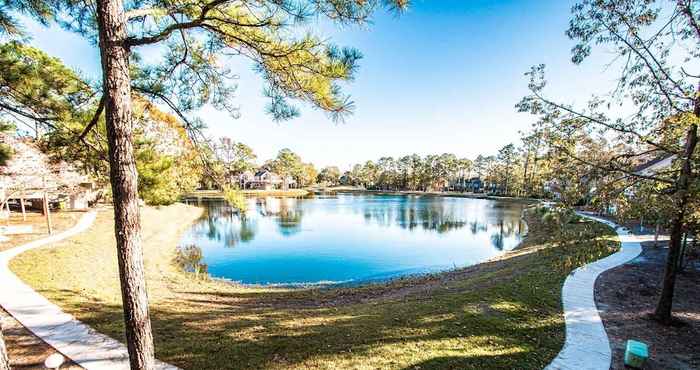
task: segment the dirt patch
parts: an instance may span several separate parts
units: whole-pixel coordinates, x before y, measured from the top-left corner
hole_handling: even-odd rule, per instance
[[[9,356],[11,368],[15,370],[19,369],[34,370],[45,369],[44,362],[47,357],[57,352],[56,350],[24,327],[4,310],[0,308],[0,321]],[[83,368],[71,361],[67,360],[65,364],[60,367],[64,370],[74,370]]]
[[[676,286],[673,311],[682,324],[678,326],[664,326],[648,318],[656,306],[668,248],[662,243],[658,246],[653,246],[653,242],[644,242],[642,254],[632,261],[602,274],[596,283],[595,295],[606,330],[610,338],[613,356],[613,363],[611,369],[624,369],[624,350],[627,339],[636,339],[648,344],[650,348],[650,359],[645,369],[650,370],[689,369],[700,369],[700,301],[700,295],[697,290],[700,285],[700,260],[691,260],[685,271],[679,275]]]

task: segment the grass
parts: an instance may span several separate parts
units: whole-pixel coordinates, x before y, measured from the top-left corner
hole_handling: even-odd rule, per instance
[[[581,219],[553,233],[534,216],[528,217],[529,234],[522,247],[496,260],[456,271],[355,288],[294,290],[239,286],[215,280],[194,279],[172,264],[179,233],[200,214],[198,208],[176,205],[159,209],[144,208],[142,213],[149,296],[158,358],[187,369],[541,369],[559,352],[565,338],[560,297],[563,280],[572,269],[611,253],[620,246],[611,229],[601,224]],[[103,333],[123,341],[123,328],[117,276],[111,212],[101,212],[91,230],[53,248],[30,251],[11,261],[11,268],[25,281],[54,302]]]

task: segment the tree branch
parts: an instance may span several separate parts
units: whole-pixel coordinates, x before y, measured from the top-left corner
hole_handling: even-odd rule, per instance
[[[106,100],[106,96],[103,94],[98,104],[96,111],[88,125],[87,125],[79,136],[79,140],[85,142],[84,139],[89,132],[97,123],[101,114],[104,109]]]

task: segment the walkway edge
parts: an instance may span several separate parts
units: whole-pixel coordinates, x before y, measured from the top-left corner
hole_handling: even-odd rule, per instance
[[[0,305],[25,327],[65,356],[86,369],[91,370],[120,369],[130,369],[126,345],[98,332],[66,313],[23,282],[8,268],[10,260],[23,252],[68,238],[86,230],[95,222],[96,212],[92,211],[83,215],[77,224],[66,231],[10,249],[0,253]],[[157,369],[177,370],[177,367],[157,361]]]
[[[566,328],[566,338],[564,346],[557,356],[545,369],[550,370],[570,369],[581,370],[606,370],[610,368],[612,357],[609,340],[596,306],[594,293],[595,281],[601,273],[618,266],[624,264],[638,256],[642,250],[641,246],[636,237],[628,232],[628,230],[612,222],[579,212],[579,215],[605,224],[614,228],[621,242],[621,250],[609,256],[576,269],[566,278],[562,290],[562,298]]]

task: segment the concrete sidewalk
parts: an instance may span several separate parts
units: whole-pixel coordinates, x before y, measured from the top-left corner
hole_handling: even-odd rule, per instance
[[[545,369],[550,370],[567,369],[576,370],[606,370],[610,368],[612,357],[609,340],[598,312],[594,297],[595,282],[599,275],[605,271],[623,264],[635,258],[641,253],[642,249],[637,236],[633,235],[627,230],[610,221],[585,214],[579,215],[607,224],[615,229],[621,242],[621,250],[607,257],[574,270],[566,279],[562,291],[562,297],[566,329],[566,338],[564,346],[558,355]]]
[[[65,231],[0,253],[0,305],[11,315],[25,327],[65,356],[69,358],[79,365],[89,370],[118,369],[130,369],[126,346],[115,340],[94,330],[63,311],[20,280],[9,268],[9,261],[16,256],[28,250],[44,246],[68,238],[88,229],[94,222],[96,215],[94,211],[85,214],[75,226]],[[179,368],[158,361],[157,365],[159,369],[175,370]]]

